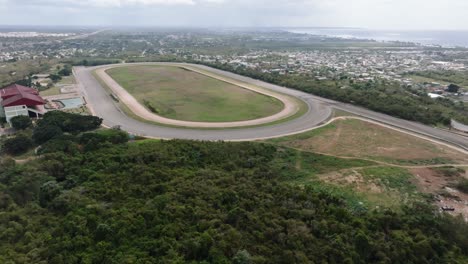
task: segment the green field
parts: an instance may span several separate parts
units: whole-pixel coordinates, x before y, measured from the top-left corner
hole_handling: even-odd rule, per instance
[[[256,119],[272,115],[281,111],[284,106],[282,102],[274,98],[262,95],[246,89],[178,67],[166,66],[132,66],[130,67],[121,67],[108,70],[107,73],[131,94],[141,103],[151,111],[161,116],[179,120],[201,122],[230,122]]]
[[[442,85],[446,85],[450,84],[445,81],[441,80],[439,80],[422,76],[416,75],[407,75],[407,77],[411,79],[415,82],[420,83],[430,83],[434,82],[439,83]]]
[[[61,93],[60,88],[56,86],[55,86],[48,88],[44,88],[45,90],[40,91],[40,96],[44,97],[49,96],[53,96],[62,94]]]
[[[267,140],[267,142],[296,149],[336,156],[376,160],[393,164],[408,165],[424,165],[453,163],[458,164],[464,164],[468,162],[468,157],[453,149],[445,146],[436,144],[419,138],[371,123],[360,120],[350,119],[344,120],[337,120],[328,125],[305,133],[279,138]]]
[[[60,95],[61,93],[61,87],[65,85],[72,85],[76,83],[75,80],[76,79],[72,76],[64,76],[60,81],[55,84],[50,88],[40,91],[40,95],[44,97],[47,96],[51,96]]]

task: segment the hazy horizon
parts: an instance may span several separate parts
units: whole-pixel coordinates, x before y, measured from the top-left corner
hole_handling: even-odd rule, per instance
[[[336,26],[332,27],[320,26],[221,26],[217,27],[213,26],[178,26],[142,25],[92,25],[94,24],[86,25],[69,25],[47,24],[38,25],[30,24],[0,24],[0,29],[6,29],[10,28],[21,29],[49,29],[53,28],[60,29],[108,29],[110,30],[127,29],[201,29],[226,30],[235,29],[243,30],[258,29],[258,30],[267,29],[322,29],[352,30],[383,31],[415,32],[418,31],[429,31],[427,32],[441,31],[468,32],[468,29],[433,29],[413,28],[409,29],[389,28],[354,27],[340,27]]]
[[[220,28],[242,28],[315,27],[338,28],[356,28],[386,30],[468,30],[468,19],[464,14],[468,7],[468,2],[461,0],[434,1],[410,0],[356,0],[352,1],[338,0],[282,0],[276,1],[256,0],[97,0],[0,0],[0,25],[9,26],[57,26],[118,27],[176,27],[199,28],[215,27]]]

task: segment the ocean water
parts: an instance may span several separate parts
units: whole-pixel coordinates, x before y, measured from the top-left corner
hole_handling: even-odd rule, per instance
[[[289,32],[328,36],[352,39],[366,39],[380,41],[397,41],[418,43],[424,45],[437,45],[447,47],[468,47],[468,31],[454,31],[449,30],[445,31],[441,30],[428,30],[424,31],[418,30],[377,30],[346,28],[288,28]]]

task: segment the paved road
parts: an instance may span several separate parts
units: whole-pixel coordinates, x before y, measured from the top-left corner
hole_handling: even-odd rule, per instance
[[[196,67],[248,83],[300,98],[307,103],[310,109],[307,113],[300,118],[276,125],[254,128],[213,130],[182,129],[157,126],[140,122],[129,117],[120,111],[112,99],[93,76],[92,71],[102,66],[88,68],[80,67],[75,67],[74,72],[77,80],[89,102],[94,109],[95,114],[103,118],[105,125],[110,126],[120,125],[124,130],[135,134],[159,138],[173,138],[203,140],[249,140],[274,137],[298,133],[309,130],[328,120],[332,112],[332,108],[343,110],[372,120],[435,139],[468,150],[468,137],[463,136],[417,123],[404,120],[352,105],[329,100],[296,90],[267,83],[232,73],[210,68],[202,65],[196,65]]]

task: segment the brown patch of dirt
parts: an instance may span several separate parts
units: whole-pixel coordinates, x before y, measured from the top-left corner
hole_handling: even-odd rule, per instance
[[[388,207],[399,208],[402,204],[406,202],[406,198],[402,194],[397,191],[387,189],[377,181],[365,179],[361,173],[359,168],[352,169],[347,169],[324,174],[318,176],[320,180],[341,187],[345,187],[360,195],[367,201],[369,206],[377,208],[384,207]]]
[[[442,212],[442,207],[447,207],[454,208],[454,211],[449,211],[447,212],[453,215],[457,215],[461,214],[468,222],[468,194],[459,191],[453,187],[460,178],[461,177],[467,178],[468,175],[466,171],[463,175],[455,176],[447,176],[443,174],[435,169],[425,168],[416,168],[409,171],[415,176],[416,184],[421,192],[433,194],[435,198],[435,203],[440,209]]]
[[[354,169],[350,169],[352,170],[347,170],[339,171],[321,175],[318,177],[322,180],[329,183],[341,186],[352,186],[355,190],[359,192],[363,192],[382,193],[383,191],[381,187],[376,184],[372,182],[365,181],[361,174]]]
[[[413,169],[410,169],[410,171],[415,177],[417,186],[421,192],[430,193],[435,193],[443,188],[448,185],[447,179],[442,176],[432,169],[428,168],[417,168]]]

